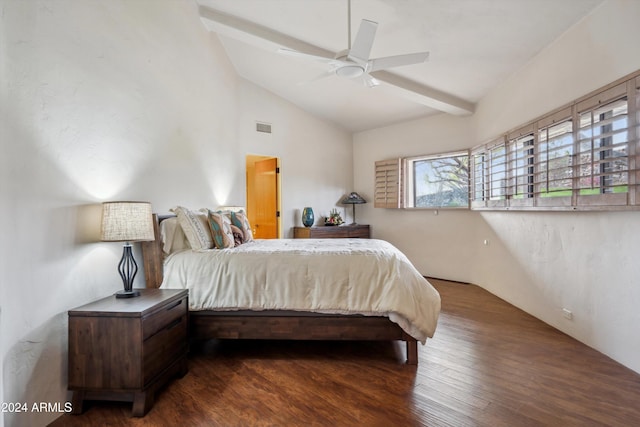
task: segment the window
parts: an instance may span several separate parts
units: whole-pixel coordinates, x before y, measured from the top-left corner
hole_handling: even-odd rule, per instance
[[[509,140],[510,154],[509,172],[510,182],[508,193],[512,199],[512,204],[516,204],[524,206],[530,206],[534,193],[534,165],[535,161],[534,152],[534,134],[531,126],[530,126],[511,135]]]
[[[640,157],[640,79],[639,72],[631,78],[617,82],[594,94],[588,96],[482,146],[476,147],[471,151],[471,208],[479,209],[640,209],[639,173]]]
[[[538,130],[538,148],[537,159],[538,169],[535,180],[536,188],[536,194],[542,197],[572,197],[574,164],[573,166],[574,151],[573,122],[571,118],[565,118],[556,123],[551,123]]]
[[[578,186],[580,195],[588,195],[622,193],[628,191],[629,176],[628,153],[628,134],[627,97],[622,98],[579,114],[579,119],[578,172]]]
[[[505,200],[507,193],[506,179],[507,163],[507,153],[505,144],[501,143],[494,147],[490,148],[488,152],[489,156],[488,162],[489,188],[489,193],[488,197],[490,201]]]
[[[467,152],[457,152],[376,162],[375,207],[400,208],[458,208],[487,209],[538,209],[567,210],[614,209],[640,209],[640,70],[547,115]]]
[[[411,208],[469,208],[469,154],[466,152],[448,153],[439,155],[415,157],[406,159],[407,183],[405,206]]]
[[[506,206],[507,186],[507,153],[506,144],[502,138],[481,147],[474,149],[471,153],[471,168],[473,172],[470,178],[472,191],[471,198],[471,208],[496,207],[501,207]]]

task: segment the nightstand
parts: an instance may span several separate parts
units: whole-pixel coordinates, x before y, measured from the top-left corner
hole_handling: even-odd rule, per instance
[[[294,227],[294,238],[370,238],[370,229],[369,225],[364,225],[357,224],[353,225],[329,226]]]
[[[116,299],[113,295],[69,311],[69,350],[68,389],[73,391],[72,405],[74,414],[82,413],[85,400],[133,401],[132,416],[144,416],[153,406],[156,390],[175,376],[183,376],[187,373],[188,329],[188,290],[141,289],[141,296],[127,299]]]

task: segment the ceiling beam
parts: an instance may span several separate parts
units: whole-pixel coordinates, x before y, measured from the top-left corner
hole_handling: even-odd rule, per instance
[[[264,41],[268,42],[279,47],[284,47],[312,55],[320,56],[328,58],[334,58],[335,53],[276,31],[266,27],[233,15],[231,15],[200,5],[199,8],[199,13],[206,26],[211,29],[210,23],[215,31],[234,38],[238,38],[238,32],[250,37],[254,39],[252,41],[243,36],[241,40],[264,48]]]
[[[308,54],[330,58],[335,58],[335,53],[279,32],[259,24],[200,5],[198,10],[202,21],[209,30],[228,36],[268,50],[274,50],[280,47],[284,47]],[[393,87],[403,97],[417,103],[449,114],[460,115],[472,114],[475,108],[474,104],[436,89],[416,82],[387,71],[377,71],[370,74],[377,79]]]
[[[402,96],[415,102],[443,112],[455,115],[468,115],[473,113],[475,109],[475,104],[456,97],[452,95],[392,73],[385,71],[377,71],[370,74],[376,79],[394,87]]]

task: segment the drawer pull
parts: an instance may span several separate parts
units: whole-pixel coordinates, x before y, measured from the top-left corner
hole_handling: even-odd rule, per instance
[[[169,311],[180,305],[181,305],[183,300],[180,300],[178,301],[167,308],[166,307],[166,311]]]
[[[182,321],[182,317],[179,318],[175,320],[171,323],[164,329],[169,330],[170,330],[179,325]]]

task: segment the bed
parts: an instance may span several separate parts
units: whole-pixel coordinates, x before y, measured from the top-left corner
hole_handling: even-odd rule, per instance
[[[174,215],[154,216],[156,241],[142,243],[143,260],[147,288],[188,288],[190,293],[190,315],[189,332],[192,339],[371,340],[400,340],[406,342],[406,364],[418,364],[418,344],[433,336],[440,308],[440,299],[436,290],[417,271],[403,254],[387,242],[373,239],[293,239],[255,240],[221,249],[195,248],[186,243],[167,251],[167,240],[175,240],[178,217]],[[393,258],[388,267],[376,267],[385,264],[384,256]],[[164,228],[170,222],[174,223],[170,228]],[[210,230],[215,235],[214,225]]]

